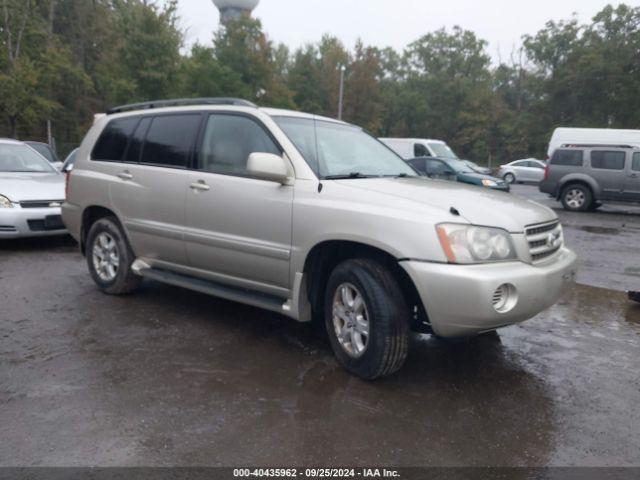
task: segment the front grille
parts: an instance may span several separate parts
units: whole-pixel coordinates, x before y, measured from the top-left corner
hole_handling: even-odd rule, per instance
[[[61,205],[65,200],[39,200],[37,201],[24,201],[20,202],[21,208],[49,208],[51,203],[58,203]]]
[[[564,241],[562,227],[558,220],[550,223],[538,225],[534,225],[526,229],[526,238],[528,242],[531,259],[533,263],[541,261],[557,252],[562,248]]]
[[[14,226],[2,225],[0,225],[0,232],[16,232],[17,230]]]

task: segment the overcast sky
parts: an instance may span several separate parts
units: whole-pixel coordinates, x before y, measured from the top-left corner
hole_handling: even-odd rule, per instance
[[[359,37],[366,43],[382,47],[391,46],[399,50],[425,33],[444,27],[450,28],[457,25],[475,32],[482,38],[489,41],[489,53],[496,60],[499,51],[504,59],[520,41],[522,34],[538,32],[548,20],[569,19],[574,12],[581,21],[588,21],[609,2],[602,0],[262,0],[253,14],[261,19],[265,30],[274,42],[283,42],[293,49],[305,43],[318,41],[325,32],[339,37],[350,49]],[[188,45],[197,42],[211,45],[212,33],[219,23],[219,15],[211,0],[179,0],[179,10]],[[626,4],[639,5],[640,0],[628,0]]]

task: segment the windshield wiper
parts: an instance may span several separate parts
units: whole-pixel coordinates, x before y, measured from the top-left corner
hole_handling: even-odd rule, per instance
[[[349,179],[354,179],[373,178],[373,176],[369,175],[362,174],[361,172],[352,172],[348,174],[332,175],[328,175],[323,177],[324,180],[328,180]]]

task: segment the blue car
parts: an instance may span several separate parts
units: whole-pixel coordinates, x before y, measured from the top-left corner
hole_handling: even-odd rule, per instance
[[[447,180],[479,186],[501,191],[510,192],[510,185],[501,179],[488,175],[476,172],[463,161],[455,159],[430,157],[418,157],[407,161],[412,167],[422,175],[430,178]]]

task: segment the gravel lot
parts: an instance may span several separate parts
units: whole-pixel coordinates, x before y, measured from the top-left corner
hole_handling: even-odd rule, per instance
[[[407,365],[398,375],[375,383],[366,383],[345,373],[334,360],[327,344],[309,328],[278,315],[149,281],[137,295],[111,298],[98,292],[74,243],[69,238],[0,242],[0,466],[67,465],[210,465],[231,466],[334,465],[455,466],[640,465],[640,348],[640,305],[628,303],[622,290],[640,286],[640,208],[605,207],[597,213],[575,214],[560,211],[568,243],[580,254],[579,284],[551,309],[522,324],[501,330],[500,335],[459,343],[444,342],[425,336],[414,336]],[[516,185],[513,192],[559,207],[529,186]]]

